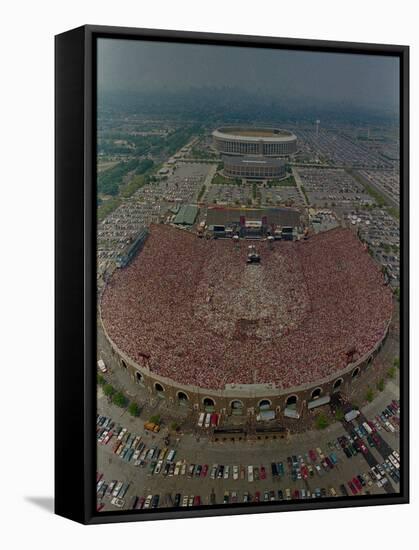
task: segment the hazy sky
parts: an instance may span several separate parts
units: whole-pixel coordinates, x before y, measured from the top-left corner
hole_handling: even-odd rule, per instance
[[[393,109],[398,109],[399,61],[397,57],[374,56],[233,47],[183,44],[129,40],[98,39],[98,83],[100,91],[126,91],[183,90],[190,87],[213,86],[220,87],[224,86],[239,87],[249,92],[263,92],[269,96],[326,102],[347,102],[357,106]]]

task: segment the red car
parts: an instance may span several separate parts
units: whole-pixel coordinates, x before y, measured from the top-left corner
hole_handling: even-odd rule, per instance
[[[298,491],[297,489],[293,491],[293,499],[298,500],[300,497],[299,489]]]
[[[202,468],[200,476],[202,477],[206,477],[208,470],[208,465],[206,464],[204,464]]]
[[[143,497],[145,496],[141,497],[138,501],[136,505],[136,509],[142,509],[144,505],[145,501],[145,497]]]
[[[368,452],[368,450],[364,443],[360,442],[360,446],[362,453],[367,454]]]
[[[306,465],[302,465],[300,469],[301,473],[302,476],[305,481],[308,477],[309,473],[308,474],[308,469]]]
[[[353,495],[356,495],[358,492],[356,488],[352,482],[351,480],[350,482],[349,480],[348,485]]]
[[[260,493],[261,492],[257,491],[255,493],[254,501],[256,502],[260,502]]]
[[[362,486],[359,480],[358,480],[355,476],[352,480],[353,483],[358,490],[358,491],[362,491]]]
[[[327,466],[331,469],[335,468],[334,467],[333,463],[332,462],[329,458],[330,457],[325,457],[325,462],[326,460]]]
[[[309,450],[309,454],[310,458],[313,462],[316,462],[317,458],[317,456],[314,450],[310,449],[312,450]]]
[[[218,414],[216,413],[212,413],[210,418],[210,422],[212,427],[216,427],[218,424]]]
[[[260,479],[265,480],[266,478],[266,471],[264,466],[261,466],[260,469]]]
[[[196,506],[202,505],[201,504],[201,499],[199,495],[197,496],[195,496],[193,501],[193,505]]]

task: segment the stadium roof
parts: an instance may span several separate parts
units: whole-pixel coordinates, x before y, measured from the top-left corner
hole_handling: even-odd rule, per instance
[[[213,132],[213,137],[220,139],[232,139],[242,141],[250,141],[248,142],[261,141],[270,143],[275,142],[286,142],[296,140],[296,136],[291,131],[275,128],[238,127],[220,127]]]

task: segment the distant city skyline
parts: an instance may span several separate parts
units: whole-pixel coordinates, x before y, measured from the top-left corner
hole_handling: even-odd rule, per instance
[[[111,39],[98,39],[98,88],[100,92],[131,92],[135,93],[166,92],[182,92],[201,87],[224,88],[240,88],[245,96],[258,95],[265,100],[289,100],[314,104],[343,104],[361,108],[397,112],[399,107],[399,62],[398,57],[250,48]]]

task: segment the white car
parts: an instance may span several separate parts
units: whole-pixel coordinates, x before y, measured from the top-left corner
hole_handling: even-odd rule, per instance
[[[398,452],[399,451],[394,450],[393,453],[393,454],[396,459],[396,460],[400,462],[400,456]]]
[[[98,363],[98,368],[99,368],[101,372],[105,373],[107,372],[107,368],[103,360],[101,359],[99,359],[97,365]]]
[[[210,478],[214,480],[216,478],[218,466],[217,464],[214,464],[211,469]]]
[[[224,471],[223,475],[224,479],[228,479],[229,477],[229,473],[230,469],[229,465],[226,465]]]
[[[249,465],[248,468],[248,480],[249,482],[253,482],[254,478],[253,470],[253,466],[251,465]]]
[[[179,475],[181,469],[182,463],[181,465],[181,461],[178,461],[176,464],[175,468],[174,473],[175,476]]]
[[[102,478],[97,484],[97,492],[99,492],[105,482],[104,478],[103,480]]]
[[[183,507],[187,507],[188,505],[188,503],[189,499],[187,495],[185,495],[182,500],[182,502],[181,506]]]
[[[127,428],[123,428],[119,434],[117,438],[118,440],[122,440],[127,431]]]
[[[166,460],[169,462],[173,461],[175,457],[176,451],[175,449],[171,449],[168,454]]]
[[[159,460],[153,472],[153,475],[160,473],[163,464],[163,460]]]
[[[136,436],[133,442],[131,447],[135,449],[137,449],[139,442],[140,444],[141,436]]]
[[[121,481],[119,481],[116,485],[112,493],[112,496],[117,497],[117,496],[123,485],[123,482]]]
[[[233,480],[238,480],[239,476],[239,469],[238,465],[233,465]]]
[[[123,507],[125,503],[124,499],[119,498],[117,497],[113,497],[110,503],[119,508],[121,508]]]
[[[181,475],[185,475],[186,471],[186,467],[187,467],[186,463],[184,462],[181,467],[181,471],[180,473]]]
[[[144,504],[143,508],[146,509],[150,508],[151,503],[153,496],[154,495],[148,495],[144,503]]]
[[[205,417],[205,413],[200,413],[198,421],[198,427],[202,428],[203,426],[204,421]]]
[[[381,473],[374,467],[372,469],[371,467],[371,472],[376,480],[376,481],[380,481],[382,477]]]
[[[396,429],[393,423],[389,421],[388,420],[389,426],[389,428],[392,433],[395,433],[396,431]]]

